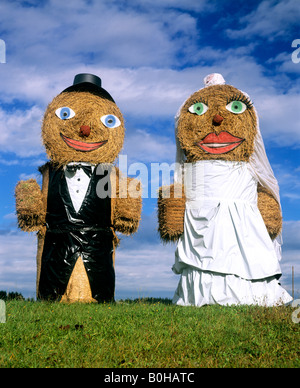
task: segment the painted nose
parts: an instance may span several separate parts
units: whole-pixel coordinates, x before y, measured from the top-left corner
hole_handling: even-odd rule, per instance
[[[213,118],[213,122],[212,122],[214,126],[218,126],[221,125],[221,124],[224,119],[223,117],[218,114],[216,114]]]
[[[91,130],[90,126],[86,125],[82,125],[80,128],[80,130],[79,135],[83,137],[88,137],[90,134]]]

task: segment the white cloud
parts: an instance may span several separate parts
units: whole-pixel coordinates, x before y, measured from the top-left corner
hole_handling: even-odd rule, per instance
[[[37,155],[43,151],[40,138],[40,128],[44,110],[53,97],[67,86],[71,85],[75,74],[85,71],[101,75],[103,87],[110,92],[117,102],[126,119],[127,115],[134,117],[133,128],[127,128],[125,147],[131,156],[132,147],[141,161],[147,161],[153,155],[165,155],[169,158],[174,158],[174,139],[172,131],[160,136],[150,133],[140,126],[140,122],[145,122],[151,117],[157,120],[161,117],[168,119],[171,127],[174,123],[174,117],[178,109],[188,96],[203,86],[203,77],[213,71],[222,72],[227,83],[232,84],[251,95],[260,118],[260,124],[264,139],[271,141],[274,145],[300,147],[300,133],[298,129],[298,121],[295,115],[299,105],[299,94],[294,92],[284,93],[277,92],[275,80],[264,77],[261,66],[257,65],[254,60],[246,57],[238,58],[231,49],[231,55],[225,55],[226,59],[219,68],[213,65],[209,67],[195,67],[182,70],[145,68],[133,69],[102,68],[93,66],[82,68],[69,69],[56,80],[55,87],[51,82],[51,77],[43,82],[35,81],[33,75],[33,83],[38,83],[39,87],[31,88],[29,84],[17,92],[20,99],[28,99],[36,104],[26,111],[19,111],[7,112],[0,109],[0,146],[3,151],[11,151],[20,156]],[[217,63],[223,54],[219,52],[216,59]],[[251,79],[246,75],[251,73]],[[134,147],[139,141],[139,147]],[[170,149],[170,142],[173,143]]]
[[[175,160],[175,137],[174,139],[167,136],[159,135],[154,133],[150,133],[144,130],[138,130],[128,135],[125,141],[125,145],[124,149],[121,153],[128,156],[128,164],[135,162],[149,163],[154,162],[169,162],[173,163]]]
[[[41,175],[37,172],[38,173],[29,174],[21,173],[19,177],[20,180],[25,180],[32,179],[41,180]]]
[[[300,221],[285,221],[283,224],[283,235],[284,245],[286,248],[286,250],[291,250],[296,251],[294,250],[300,251]],[[298,264],[300,267],[300,261],[299,259]]]
[[[21,2],[15,1],[1,1],[1,29],[7,48],[6,64],[1,64],[0,81],[1,102],[5,104],[0,109],[0,163],[7,166],[5,172],[17,165],[35,166],[42,163],[40,154],[44,152],[41,142],[40,127],[44,110],[52,98],[72,83],[75,73],[90,72],[101,76],[103,86],[116,100],[128,123],[123,153],[128,155],[128,162],[173,162],[175,155],[175,141],[173,133],[174,116],[180,106],[189,95],[203,86],[203,77],[212,72],[221,72],[227,82],[250,94],[260,117],[261,129],[265,140],[281,147],[300,147],[297,115],[299,104],[299,80],[295,79],[300,67],[292,62],[287,48],[273,56],[266,64],[260,62],[255,53],[262,40],[251,38],[258,36],[268,41],[289,33],[298,24],[297,7],[294,0],[280,1],[263,1],[240,20],[239,28],[228,30],[228,37],[241,39],[230,48],[223,47],[214,40],[216,30],[228,25],[226,3],[185,0],[105,0],[101,1],[73,0],[67,3],[59,0]],[[143,214],[147,227],[131,238],[126,238],[116,253],[118,278],[117,289],[154,290],[163,285],[169,291],[178,284],[170,269],[173,261],[174,246],[162,246],[155,237],[155,214],[148,218]],[[0,236],[0,289],[5,287],[11,290],[22,287],[35,293],[35,238],[24,233]],[[287,224],[285,235],[284,256],[282,267],[285,273],[290,273],[289,267],[299,256],[297,225]],[[296,200],[299,180],[295,169],[279,167],[278,172],[283,198]],[[221,21],[211,28],[212,39],[203,40],[204,17],[220,8]],[[7,151],[15,153],[17,157],[6,159]],[[24,177],[31,174],[30,169],[24,169]],[[150,209],[150,201],[143,205]],[[166,123],[165,131],[162,123]]]
[[[75,63],[88,63],[94,60],[114,66],[139,66],[146,65],[170,64],[182,44],[188,42],[192,44],[191,38],[196,31],[196,19],[179,9],[173,8],[165,8],[164,2],[154,4],[155,8],[148,6],[123,6],[118,2],[112,1],[90,2],[84,1],[60,2],[56,0],[47,1],[40,6],[32,7],[25,6],[18,2],[4,2],[1,12],[3,21],[2,28],[8,31],[12,47],[18,55],[18,60],[22,60],[25,65],[36,63],[48,68],[67,66]],[[194,5],[184,6],[183,2],[177,2],[173,5],[181,3],[185,9],[197,9],[204,8]],[[173,44],[173,37],[177,44]]]
[[[36,267],[36,239],[33,234],[21,233],[17,233],[15,234],[8,234],[0,235],[0,289],[7,291],[18,291],[28,297],[35,297]]]
[[[128,4],[129,6],[134,8],[137,7],[144,10],[155,12],[158,10],[167,10],[168,8],[173,9],[177,8],[185,11],[202,12],[206,11],[210,12],[217,6],[211,2],[207,2],[206,0],[196,0],[198,1],[190,0],[135,0],[131,0]],[[120,0],[114,2],[120,4]]]
[[[258,95],[256,99],[258,107],[259,107],[260,121],[261,128],[265,137],[269,140],[277,145],[284,147],[289,146],[296,147],[300,147],[300,138],[299,123],[296,117],[296,113],[299,108],[300,99],[299,94],[289,94],[289,93],[280,95],[274,94],[263,93]]]
[[[266,0],[261,2],[255,10],[239,19],[240,25],[244,25],[244,27],[237,29],[228,29],[227,32],[230,37],[239,39],[243,38],[250,39],[254,36],[258,35],[266,38],[271,41],[279,37],[288,34],[288,33],[293,25],[298,23],[300,10],[298,2],[294,0],[279,1],[275,0]]]
[[[116,275],[117,281],[116,285],[118,291],[126,290],[135,291],[136,295],[151,296],[151,292],[155,293],[163,291],[171,294],[175,292],[179,277],[174,275],[171,269],[174,262],[174,246],[165,246],[161,244],[152,244],[147,246],[143,246],[136,240],[136,248],[129,250],[124,250],[120,247],[116,252]]]
[[[268,64],[276,66],[276,70],[279,74],[280,72],[281,77],[284,76],[284,78],[288,83],[289,81],[289,77],[288,79],[287,74],[294,74],[296,75],[300,73],[300,67],[299,63],[294,63],[292,59],[292,52],[297,49],[290,47],[290,51],[288,52],[281,52],[277,55],[275,57],[271,58],[267,61],[267,65]],[[291,88],[297,85],[298,83],[296,79],[290,86]]]
[[[160,242],[156,230],[158,224],[155,213],[149,216],[143,214],[141,226],[137,234],[130,237],[123,236],[119,247],[116,251],[116,293],[122,298],[130,296],[139,297],[158,295],[161,291],[171,297],[177,286],[180,277],[173,274],[171,268],[174,263],[175,244],[169,244],[165,245]],[[18,232],[17,234],[8,234],[0,235],[0,289],[23,292],[25,296],[35,296],[36,265],[35,261],[36,251],[36,238],[34,234]],[[283,274],[281,281],[284,287],[290,291],[291,285],[291,269],[294,265],[295,275],[295,290],[300,290],[300,259],[300,221],[284,222],[283,235],[284,242],[281,266]]]
[[[122,236],[120,247],[116,249],[116,292],[120,297],[124,297],[134,295],[134,297],[156,295],[161,291],[171,296],[177,285],[178,277],[173,274],[171,270],[174,258],[174,245],[162,245],[158,240],[156,232],[156,219],[152,216],[145,215],[145,220],[139,233],[131,237]],[[31,234],[20,232],[0,235],[0,290],[13,291],[21,292],[26,297],[35,297],[36,267],[36,238],[35,234]]]
[[[292,291],[292,267],[294,267],[295,285],[295,294],[300,296],[300,259],[299,261],[300,253],[300,221],[285,221],[283,224],[283,245],[282,256],[281,269],[283,273],[282,282],[286,289],[291,293]]]
[[[3,27],[7,32],[9,50],[11,54],[6,64],[1,67],[0,90],[2,101],[10,103],[16,99],[27,102],[33,107],[23,112],[10,112],[0,111],[1,126],[0,143],[1,149],[11,151],[21,156],[38,154],[42,149],[40,142],[40,120],[47,105],[55,95],[72,83],[74,75],[81,72],[91,72],[100,75],[104,87],[112,94],[125,116],[133,115],[138,121],[151,116],[169,118],[171,124],[178,108],[189,95],[203,86],[203,77],[213,71],[222,72],[228,82],[249,93],[257,104],[265,137],[282,146],[300,143],[296,120],[293,114],[299,103],[299,90],[287,81],[286,87],[291,88],[286,95],[281,74],[271,77],[265,75],[264,67],[258,63],[252,55],[255,43],[228,49],[221,49],[210,45],[198,47],[196,43],[201,34],[196,17],[186,11],[209,13],[217,8],[215,4],[204,1],[199,2],[176,0],[132,2],[128,6],[119,1],[87,2],[83,0],[76,0],[71,3],[52,0],[38,6],[34,1],[31,8],[15,1],[1,3],[1,12],[3,19]],[[277,15],[283,12],[281,4],[264,2],[242,20],[249,28],[257,22],[258,30],[260,21],[273,19],[262,17],[264,10],[272,10]],[[288,11],[283,18],[291,20],[291,0],[283,8]],[[179,68],[187,61],[194,66],[183,69]],[[137,123],[133,130],[145,130]],[[163,139],[162,144],[166,143],[165,151],[169,154],[168,144]],[[286,58],[282,65],[291,66]],[[23,139],[19,138],[23,127]],[[125,148],[130,143],[126,140]]]
[[[276,163],[272,166],[276,177],[278,181],[280,189],[281,201],[285,198],[288,198],[289,200],[296,201],[300,198],[299,194],[300,190],[300,172],[299,168],[295,168],[293,160],[286,160],[280,164]]]
[[[11,112],[7,112],[1,109],[0,110],[0,150],[3,152],[12,152],[19,156],[26,157],[39,154],[43,152],[40,129],[43,112],[36,106],[34,106],[30,109],[25,111],[19,110]]]

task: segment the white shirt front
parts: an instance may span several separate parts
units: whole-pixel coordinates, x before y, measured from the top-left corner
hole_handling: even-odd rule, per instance
[[[78,169],[74,172],[71,172],[65,169],[65,175],[68,187],[69,192],[72,202],[74,208],[76,212],[79,212],[89,186],[90,181],[90,177],[85,173],[83,169]],[[68,166],[76,165],[80,164],[84,166],[91,166],[93,174],[95,166],[89,163],[82,162],[78,163],[69,163]]]

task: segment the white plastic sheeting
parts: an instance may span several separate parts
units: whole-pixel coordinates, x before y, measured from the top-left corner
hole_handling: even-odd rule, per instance
[[[263,304],[270,305],[288,303],[291,299],[287,292],[280,286],[277,279],[281,276],[281,272],[278,257],[257,205],[257,179],[251,175],[247,162],[239,162],[212,160],[193,163],[185,166],[186,204],[184,224],[184,232],[178,243],[175,255],[174,273],[181,274],[180,282],[174,298],[175,303],[185,305],[200,305],[213,303],[226,304]]]
[[[184,102],[175,116],[176,154],[176,169],[174,177],[175,182],[185,183],[187,198],[183,235],[179,240],[175,256],[174,272],[182,275],[173,302],[181,305],[228,304],[259,304],[271,306],[290,302],[293,298],[278,284],[278,279],[281,275],[280,267],[282,238],[281,233],[275,240],[271,241],[257,205],[257,183],[270,190],[280,206],[279,186],[267,157],[259,125],[258,117],[254,107],[257,123],[257,133],[254,140],[254,151],[248,162],[210,161],[201,161],[191,164],[185,164],[186,159],[177,136],[178,121]],[[226,83],[221,74],[213,73],[204,78],[205,87]]]

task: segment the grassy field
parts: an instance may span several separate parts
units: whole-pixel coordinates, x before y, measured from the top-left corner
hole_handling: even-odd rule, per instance
[[[0,367],[43,367],[60,367],[158,368],[243,367],[300,367],[299,324],[292,322],[291,315],[294,309],[287,307],[268,308],[249,306],[228,307],[208,306],[200,308],[172,306],[169,300],[144,299],[137,301],[121,301],[114,304],[67,305],[55,303],[20,301],[6,302],[7,322],[0,325]]]

